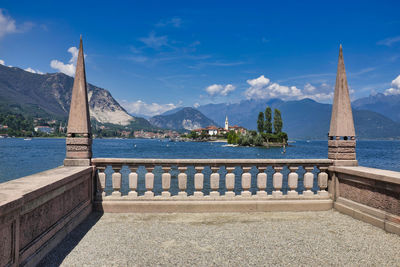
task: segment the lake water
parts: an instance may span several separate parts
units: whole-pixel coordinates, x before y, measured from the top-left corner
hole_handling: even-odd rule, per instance
[[[169,142],[157,140],[133,139],[94,139],[93,144],[93,157],[139,158],[327,158],[327,141],[297,141],[286,149],[286,153],[282,155],[282,148],[232,147],[222,147],[226,143],[188,142]],[[0,139],[0,183],[53,168],[62,165],[65,154],[65,139],[33,139],[29,142],[19,138]],[[357,141],[357,157],[359,165],[389,170],[400,171],[400,141]]]

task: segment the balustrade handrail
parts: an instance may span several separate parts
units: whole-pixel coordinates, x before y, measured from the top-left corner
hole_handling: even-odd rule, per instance
[[[331,159],[165,159],[143,158],[93,158],[92,163],[98,172],[99,185],[97,195],[98,200],[109,195],[105,193],[107,176],[111,179],[113,192],[110,197],[117,198],[122,197],[122,166],[128,166],[128,178],[129,188],[128,197],[138,198],[138,167],[143,166],[146,170],[144,180],[146,189],[142,198],[153,199],[157,193],[165,198],[171,198],[171,180],[172,176],[170,172],[173,166],[177,167],[179,172],[177,176],[178,187],[179,191],[174,193],[176,197],[188,199],[193,198],[202,198],[210,191],[208,196],[212,198],[247,198],[252,197],[252,191],[256,191],[256,196],[262,198],[268,197],[267,190],[267,168],[271,166],[274,170],[272,177],[273,192],[271,196],[277,198],[291,197],[299,198],[299,190],[303,197],[328,197],[327,187],[328,177],[327,169],[334,164]],[[162,192],[154,192],[155,176],[154,167],[162,166],[161,182]],[[192,193],[188,191],[188,175],[187,171],[189,166],[193,166],[197,172],[190,179],[193,183]],[[299,175],[296,171],[301,167],[306,171],[302,175],[304,190],[298,188]],[[204,167],[210,166],[212,172],[209,177],[206,189]],[[283,176],[287,176],[287,196],[283,196]],[[238,167],[243,170],[239,179],[233,171]],[[258,174],[253,178],[250,170],[255,166],[258,170]],[[312,190],[316,181],[318,185],[318,191],[316,195]],[[226,168],[227,174],[222,174],[218,172],[222,167]],[[109,165],[113,169],[113,173],[105,172]],[[281,172],[285,166],[289,169],[290,173]],[[220,185],[220,179],[225,180],[225,185]],[[313,173],[315,168],[319,170],[317,174]],[[255,189],[254,182],[257,184]]]
[[[184,166],[192,165],[194,166],[198,165],[217,166],[234,166],[238,165],[242,166],[267,165],[282,166],[289,165],[293,165],[312,166],[317,165],[322,167],[329,166],[333,165],[333,161],[329,159],[221,159],[223,158],[215,159],[171,159],[149,158],[93,158],[91,163],[95,166],[114,165],[175,165],[179,167]]]

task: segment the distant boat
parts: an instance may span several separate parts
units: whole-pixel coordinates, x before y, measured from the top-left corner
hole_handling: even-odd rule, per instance
[[[305,141],[308,143],[310,143],[310,140]]]
[[[222,145],[222,147],[238,147],[238,145],[236,144],[224,144],[226,145]]]
[[[31,138],[24,138],[25,141],[31,141],[33,139]]]

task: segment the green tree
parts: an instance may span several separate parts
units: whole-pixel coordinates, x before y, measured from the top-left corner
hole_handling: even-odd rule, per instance
[[[257,128],[259,133],[263,133],[264,131],[264,114],[263,112],[259,112],[257,123]]]
[[[197,137],[197,133],[194,131],[192,131],[188,134],[188,138],[192,139],[196,139]]]
[[[277,134],[281,133],[282,132],[283,124],[281,114],[279,110],[278,109],[274,109],[274,133]]]
[[[267,107],[265,111],[265,126],[264,124],[265,132],[268,133],[272,133],[272,121],[271,123],[272,117],[272,112],[270,107]]]
[[[238,136],[234,131],[230,131],[227,136],[228,145],[229,144],[237,144],[238,142],[239,137]]]
[[[263,144],[263,136],[262,138],[261,134],[258,134],[254,139],[254,145],[257,146],[262,146]]]

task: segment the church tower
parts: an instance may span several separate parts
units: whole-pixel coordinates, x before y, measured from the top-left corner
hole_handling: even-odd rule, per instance
[[[229,127],[228,118],[226,115],[225,126],[224,128],[227,132],[229,129]]]

